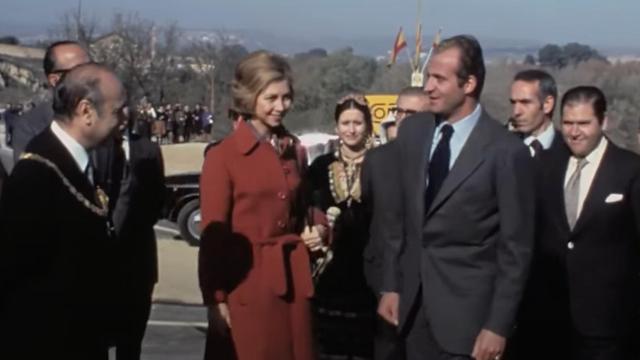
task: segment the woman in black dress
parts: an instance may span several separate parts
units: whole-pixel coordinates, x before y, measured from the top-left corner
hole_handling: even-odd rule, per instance
[[[344,97],[337,103],[335,111],[336,131],[339,137],[339,145],[335,152],[320,156],[312,164],[309,170],[310,181],[314,205],[335,218],[333,222],[333,234],[329,252],[331,260],[316,278],[316,288],[314,302],[315,327],[319,358],[372,359],[376,301],[374,295],[366,284],[363,269],[363,252],[368,240],[368,230],[367,215],[361,200],[360,171],[365,154],[372,143],[372,124],[370,111],[363,95],[352,94]]]

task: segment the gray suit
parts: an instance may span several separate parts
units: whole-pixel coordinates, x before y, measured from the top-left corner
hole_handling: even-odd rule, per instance
[[[387,224],[384,290],[400,292],[400,329],[405,335],[417,320],[426,322],[435,342],[442,352],[470,356],[475,340],[481,329],[487,329],[506,337],[511,333],[528,272],[533,246],[534,192],[532,164],[529,152],[522,142],[485,113],[481,115],[429,209],[424,210],[425,177],[436,121],[432,114],[420,113],[405,120],[396,141],[401,193],[400,205],[387,218],[396,220]]]

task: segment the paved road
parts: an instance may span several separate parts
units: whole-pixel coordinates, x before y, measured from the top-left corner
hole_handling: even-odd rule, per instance
[[[198,306],[159,304],[154,304],[151,317],[143,343],[143,360],[203,360],[206,332],[206,313],[204,307]]]
[[[166,222],[160,222],[156,227],[156,232],[158,240],[159,274],[159,282],[156,286],[154,293],[154,299],[158,301],[176,303],[201,304],[202,301],[198,285],[197,270],[197,262],[198,248],[189,245],[179,237],[178,232],[173,224]]]
[[[206,334],[206,309],[200,305],[201,299],[197,283],[197,248],[190,246],[178,236],[178,232],[173,224],[162,221],[157,227],[160,280],[156,287],[154,294],[155,301],[143,344],[143,360],[202,360],[204,352],[204,346]],[[111,353],[111,359],[115,358]]]

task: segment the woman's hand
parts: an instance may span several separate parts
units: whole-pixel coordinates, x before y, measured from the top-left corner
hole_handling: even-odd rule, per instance
[[[326,236],[326,228],[321,225],[315,225],[311,227],[305,225],[304,231],[299,235],[307,247],[313,252],[317,251],[322,249],[324,245],[323,240],[323,236]]]
[[[227,303],[219,303],[214,305],[210,305],[208,308],[208,313],[209,321],[211,325],[217,331],[222,334],[226,334],[231,327],[231,321],[229,309]]]

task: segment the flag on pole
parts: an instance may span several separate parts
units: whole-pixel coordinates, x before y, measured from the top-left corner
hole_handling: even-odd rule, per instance
[[[442,28],[440,28],[434,37],[433,42],[432,44],[433,48],[437,48],[439,45],[441,41]]]
[[[417,68],[419,68],[421,51],[422,51],[422,24],[418,24],[418,26],[416,36],[416,46],[414,58],[414,64],[415,64]]]
[[[390,60],[388,66],[395,64],[398,55],[403,48],[407,46],[407,45],[402,27],[401,27],[398,34],[397,34],[391,54]]]

